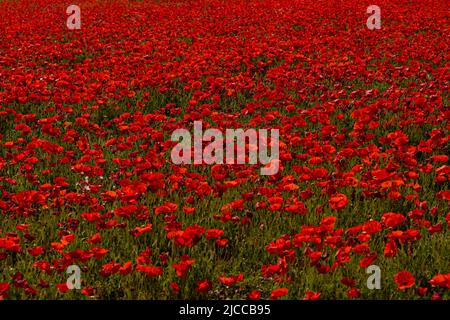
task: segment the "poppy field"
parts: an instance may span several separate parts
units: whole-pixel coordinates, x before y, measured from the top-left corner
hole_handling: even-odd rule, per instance
[[[450,10],[445,0],[377,0],[373,2],[326,0],[96,0],[92,1],[0,0],[0,300],[7,299],[268,299],[410,299],[445,300],[450,298]],[[204,128],[279,130],[278,170],[272,175],[260,174],[264,165],[232,162],[175,164],[170,157],[176,143],[170,137],[176,129],[194,130],[194,123],[202,123]],[[66,10],[71,4],[80,7],[81,28],[68,29]],[[381,27],[371,30],[367,24],[371,4],[381,8]],[[245,151],[255,147],[247,142]]]

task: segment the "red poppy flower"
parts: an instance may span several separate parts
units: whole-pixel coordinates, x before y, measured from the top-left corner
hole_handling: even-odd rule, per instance
[[[321,293],[319,292],[308,291],[305,294],[305,296],[304,300],[316,300],[320,299]]]
[[[224,233],[224,231],[220,229],[208,229],[206,233],[206,238],[209,239],[216,239],[221,237]]]
[[[81,291],[82,294],[88,296],[88,297],[92,297],[94,294],[94,287],[90,286],[86,286],[88,287],[84,287]]]
[[[201,280],[196,282],[196,291],[199,293],[204,293],[208,292],[211,288],[211,285],[209,281],[205,279],[206,280]]]
[[[55,286],[58,290],[59,292],[63,294],[68,292],[69,290],[69,289],[66,283],[62,283],[64,284],[56,284]]]
[[[170,285],[171,288],[173,293],[176,295],[177,294],[180,292],[180,288],[178,284],[179,283],[173,282],[171,282]]]
[[[258,290],[253,290],[253,291],[249,293],[248,298],[251,300],[260,300],[261,296],[261,292]]]
[[[218,278],[221,283],[227,286],[229,286],[233,284],[241,282],[244,278],[244,276],[241,272],[238,276],[230,276],[222,275]]]
[[[45,251],[46,250],[42,247],[38,246],[38,247],[29,248],[28,250],[29,254],[33,256],[37,256],[43,254]]]
[[[384,214],[381,220],[382,223],[387,227],[393,228],[399,225],[400,225],[406,221],[406,217],[401,214],[397,213],[390,212]]]
[[[330,197],[329,202],[330,207],[335,210],[340,210],[344,208],[348,205],[349,202],[347,196],[343,194],[339,193],[337,193]]]
[[[350,288],[347,292],[347,296],[351,299],[358,298],[360,297],[360,290],[356,288]]]
[[[136,271],[145,273],[148,277],[157,277],[162,275],[163,273],[163,268],[161,267],[153,266],[149,266],[139,265],[136,267]]]
[[[396,274],[394,278],[395,282],[397,285],[399,290],[403,290],[407,289],[411,287],[415,284],[415,280],[413,275],[410,272],[406,271],[401,271]]]
[[[7,297],[7,292],[9,291],[10,287],[9,283],[0,283],[0,300],[1,300]]]
[[[274,289],[271,293],[270,299],[271,298],[273,300],[284,296],[287,295],[289,290],[286,288],[277,288],[279,289]]]
[[[438,286],[450,289],[450,273],[448,274],[438,274],[432,278],[429,282],[432,286]]]

